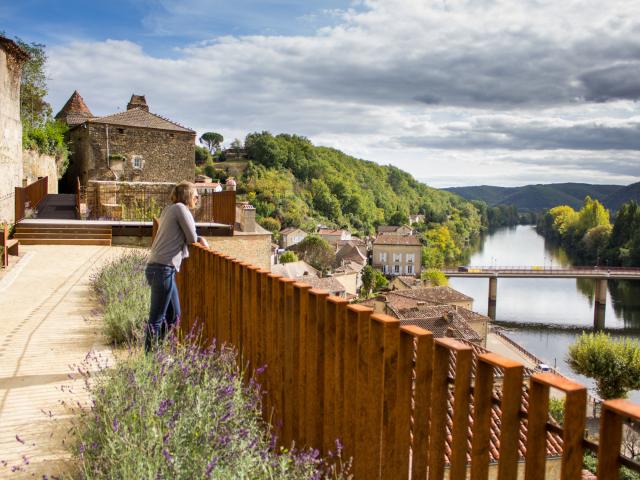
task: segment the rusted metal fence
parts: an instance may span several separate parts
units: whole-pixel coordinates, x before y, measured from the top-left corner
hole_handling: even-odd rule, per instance
[[[622,400],[604,402],[599,447],[584,438],[587,389],[581,385],[549,373],[536,374],[523,383],[523,365],[494,354],[473,355],[470,346],[451,339],[434,339],[431,333],[414,326],[401,327],[398,320],[341,299],[228,256],[194,244],[177,278],[183,310],[181,332],[190,332],[196,323],[202,330],[202,342],[230,343],[240,351],[240,361],[251,370],[267,367],[257,378],[264,388],[263,413],[283,446],[314,447],[325,455],[336,449],[336,438],[344,444],[343,457],[352,457],[355,479],[443,479],[447,473],[451,479],[486,479],[490,468],[497,469],[497,479],[515,479],[518,469],[524,469],[525,480],[544,479],[549,440],[560,444],[559,479],[580,479],[585,448],[598,452],[600,480],[617,478],[620,464],[636,469],[637,464],[619,454],[623,422],[640,417],[640,407]],[[548,419],[550,388],[563,391],[566,397],[563,428]],[[499,425],[494,462],[490,465],[489,441],[496,421]]]
[[[15,187],[15,221],[16,223],[25,218],[27,208],[35,210],[36,208],[48,192],[48,177],[42,177],[26,187]]]

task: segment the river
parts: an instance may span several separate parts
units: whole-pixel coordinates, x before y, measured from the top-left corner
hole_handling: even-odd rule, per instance
[[[495,323],[506,328],[508,336],[551,366],[555,366],[564,374],[588,386],[593,391],[594,384],[592,380],[574,373],[565,361],[568,347],[581,332],[594,330],[594,299],[595,281],[583,279],[525,279],[499,278],[498,283]],[[471,252],[468,264],[475,266],[515,266],[570,267],[572,262],[560,247],[550,245],[532,226],[519,226],[499,229],[486,235]],[[640,281],[613,281],[609,280],[604,325],[604,329],[617,336],[625,336],[640,339]],[[450,286],[474,298],[474,311],[488,315],[488,279],[450,278]],[[632,400],[640,403],[640,391],[634,391],[629,395]]]

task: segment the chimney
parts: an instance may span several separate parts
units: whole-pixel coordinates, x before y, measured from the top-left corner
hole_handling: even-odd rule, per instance
[[[236,181],[231,177],[229,177],[226,182],[226,186],[225,190],[230,191],[236,191]]]
[[[256,213],[256,209],[252,205],[246,204],[241,206],[240,228],[242,232],[255,232],[256,228],[256,218],[255,220]]]
[[[132,94],[131,98],[127,106],[127,110],[131,110],[137,108],[148,112],[149,110],[146,100],[144,95],[140,95]]]

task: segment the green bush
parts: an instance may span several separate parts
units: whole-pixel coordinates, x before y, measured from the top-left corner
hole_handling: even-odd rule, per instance
[[[92,287],[103,309],[104,325],[104,333],[112,343],[119,344],[130,342],[142,338],[149,311],[150,289],[146,281],[144,271],[147,259],[147,253],[133,250],[118,257],[101,268],[92,278]]]
[[[68,163],[69,150],[65,140],[65,134],[68,129],[67,125],[56,120],[48,119],[43,125],[33,126],[28,123],[23,122],[23,148],[36,151],[39,153],[56,157],[58,166],[58,176],[60,177],[65,173]]]
[[[604,399],[625,398],[629,390],[640,389],[640,346],[637,340],[625,339],[614,339],[609,335],[603,332],[596,333],[584,333],[569,347],[568,360],[570,365],[574,371],[595,379],[598,393]]]
[[[428,269],[423,271],[421,275],[421,279],[429,282],[430,286],[448,286],[448,279],[441,270],[437,269]]]
[[[338,467],[321,460],[316,451],[276,451],[274,441],[260,415],[261,409],[259,389],[253,378],[247,383],[236,366],[236,353],[229,348],[217,349],[213,346],[203,350],[189,339],[178,342],[173,338],[157,351],[147,355],[135,352],[112,368],[99,370],[97,374],[90,374],[81,369],[94,402],[91,408],[81,409],[72,429],[74,452],[83,479],[228,479],[235,478],[258,479],[295,479],[346,478],[336,472]],[[87,372],[96,369],[87,367]]]
[[[299,259],[295,252],[289,251],[285,251],[280,257],[280,263],[284,264],[285,263],[297,262]]]

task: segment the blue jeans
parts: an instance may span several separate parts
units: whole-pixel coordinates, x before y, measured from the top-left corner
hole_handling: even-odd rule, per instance
[[[151,288],[151,297],[149,317],[145,333],[145,352],[150,351],[152,347],[156,345],[178,321],[181,313],[177,287],[175,281],[176,269],[172,266],[153,263],[147,265],[145,271],[146,279]]]

